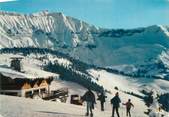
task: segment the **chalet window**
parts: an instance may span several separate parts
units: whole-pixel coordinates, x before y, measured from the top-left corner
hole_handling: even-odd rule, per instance
[[[44,87],[42,90],[41,88],[41,93],[45,93],[46,91],[46,89]]]
[[[34,94],[39,94],[39,90],[34,90]]]

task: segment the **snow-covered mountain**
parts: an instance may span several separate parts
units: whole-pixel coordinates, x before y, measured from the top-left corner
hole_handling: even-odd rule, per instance
[[[168,53],[167,51],[169,48],[169,26],[160,26],[156,25],[143,28],[131,29],[127,30],[121,29],[108,29],[98,28],[85,22],[65,15],[61,13],[50,13],[46,11],[41,12],[33,14],[25,14],[13,13],[1,11],[0,14],[0,48],[23,47],[36,47],[53,49],[67,54],[70,56],[80,60],[81,61],[103,67],[108,66],[116,68],[123,68],[125,71],[130,66],[134,66],[133,68],[138,70],[140,67],[142,71],[142,66],[147,70],[147,65],[155,68],[154,65],[159,62],[167,65],[168,61],[169,55],[163,53]],[[151,70],[150,76],[155,70]],[[160,72],[163,70],[158,70]]]
[[[92,41],[92,32],[97,32],[97,30],[94,26],[90,26],[90,25],[84,22],[71,17],[68,17],[61,13],[49,13],[46,11],[42,12],[29,15],[26,15],[14,13],[0,12],[0,20],[1,40],[1,47],[22,47],[29,46],[44,47],[57,49],[59,47],[76,47],[76,46],[84,41],[87,43],[87,42]]]

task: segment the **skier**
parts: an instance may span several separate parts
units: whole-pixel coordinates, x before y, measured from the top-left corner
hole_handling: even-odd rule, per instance
[[[112,113],[112,117],[114,117],[114,111],[116,111],[117,116],[120,117],[118,110],[120,106],[121,101],[119,97],[119,93],[117,92],[113,98],[111,99],[111,103],[113,106]]]
[[[82,98],[82,100],[87,102],[87,111],[86,116],[88,116],[89,115],[89,111],[90,111],[90,117],[93,117],[93,114],[92,109],[94,109],[94,104],[96,103],[95,98],[95,96],[93,92],[89,89],[88,90],[84,95]]]
[[[99,100],[101,105],[101,111],[104,111],[104,108],[105,98],[107,98],[107,95],[106,97],[103,91],[99,96],[98,94],[98,99],[96,100]]]
[[[129,114],[129,117],[131,117],[131,112],[130,114],[131,107],[135,107],[134,106],[131,102],[131,99],[128,99],[128,102],[122,104],[126,106],[126,116],[128,117]]]

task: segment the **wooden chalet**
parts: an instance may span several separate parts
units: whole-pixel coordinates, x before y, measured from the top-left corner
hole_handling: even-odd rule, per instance
[[[23,73],[21,67],[21,63],[20,63],[23,58],[21,57],[12,57],[9,59],[13,59],[11,61],[11,69],[7,68],[0,68],[0,94],[10,95],[14,96],[25,97],[34,98],[38,97],[43,99],[46,100],[55,100],[58,98],[63,100],[64,101],[65,101],[67,96],[68,96],[68,89],[62,89],[50,90],[50,84],[53,80],[54,78],[58,78],[58,75],[51,75],[51,78],[50,76],[38,77],[37,78],[31,75]]]
[[[0,89],[0,93],[3,94],[16,96],[25,97],[33,97],[35,95],[39,95],[39,96],[43,94],[44,93],[48,93],[49,91],[49,86],[51,81],[53,80],[52,77],[46,78],[38,78],[32,79],[24,78],[26,79],[20,78],[16,78],[14,79],[4,75],[1,72],[0,74],[0,81],[1,79],[0,86],[1,86]]]

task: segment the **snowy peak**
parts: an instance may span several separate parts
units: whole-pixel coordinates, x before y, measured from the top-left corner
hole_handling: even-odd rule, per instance
[[[169,35],[168,37],[169,28],[166,26],[160,26],[156,25],[142,28],[130,29],[104,29],[98,28],[85,22],[72,17],[66,16],[62,13],[52,13],[47,11],[43,11],[38,13],[30,14],[25,14],[13,13],[1,11],[0,14],[0,48],[4,48],[21,47],[36,47],[52,49],[65,53],[74,58],[89,64],[92,64],[100,66],[132,65],[134,64],[139,65],[157,59],[160,54],[168,49],[169,49]],[[106,57],[109,56],[109,59]]]
[[[95,31],[97,29],[93,26],[90,26],[90,25],[84,22],[71,17],[68,17],[61,13],[50,13],[47,11],[37,13],[28,15],[24,15],[16,13],[2,12],[0,14],[0,30],[1,30],[3,34],[1,34],[1,41],[0,47],[14,47],[33,46],[37,46],[50,47],[55,48],[59,46],[69,46],[73,47],[78,45],[84,36],[88,39],[91,37],[91,31]],[[3,39],[4,42],[2,42]]]
[[[146,33],[150,33],[153,37],[149,37],[152,39],[157,36],[162,36],[169,35],[167,28],[163,26],[158,26],[156,25],[145,28],[129,29],[131,30],[117,29],[118,30],[112,29],[113,30],[105,29],[99,29],[96,27],[92,25],[87,24],[87,23],[71,17],[66,16],[62,13],[51,13],[46,10],[41,12],[30,14],[26,14],[12,13],[4,11],[0,11],[0,31],[2,32],[1,37],[0,43],[0,47],[21,47],[32,46],[39,47],[39,46],[56,49],[58,47],[76,47],[80,45],[88,46],[89,45],[96,45],[95,39],[99,36],[99,37],[122,38],[130,37],[133,38],[137,38],[137,36],[141,37],[142,36],[147,38],[148,34]],[[162,35],[162,33],[166,34]],[[168,43],[167,46],[169,46]]]

